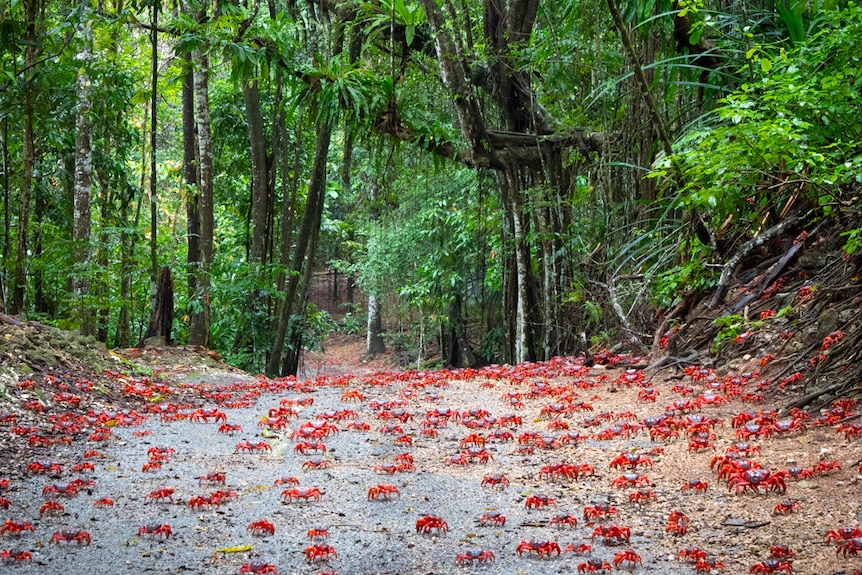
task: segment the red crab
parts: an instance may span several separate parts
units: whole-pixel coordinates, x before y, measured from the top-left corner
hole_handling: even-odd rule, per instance
[[[77,484],[69,482],[71,483],[52,484],[45,486],[42,492],[43,496],[56,495],[64,495],[68,497],[73,497],[77,495],[79,490]]]
[[[281,496],[284,500],[286,497],[288,504],[295,500],[299,501],[301,499],[308,501],[312,499],[315,501],[319,501],[323,493],[317,487],[300,488],[296,487],[282,491]]]
[[[556,514],[549,522],[549,526],[554,526],[563,527],[567,526],[573,528],[577,526],[578,521],[576,517],[572,515],[568,514]]]
[[[58,502],[52,501],[47,501],[39,508],[39,512],[40,518],[44,513],[55,512],[62,513],[64,510],[64,506]]]
[[[0,496],[0,506],[4,509],[8,509],[11,503],[9,499],[4,497]]]
[[[0,551],[0,560],[4,561],[9,560],[13,560],[21,562],[28,561],[32,561],[32,555],[28,551],[13,549],[8,550],[4,550]]]
[[[605,571],[610,572],[612,568],[609,562],[593,558],[579,564],[577,568],[579,574],[590,573],[594,573],[598,571]]]
[[[189,497],[188,503],[189,507],[195,509],[199,509],[205,507],[220,507],[221,501],[221,497],[216,494],[211,494],[207,496],[205,495]]]
[[[835,542],[842,544],[848,540],[860,537],[862,537],[862,529],[847,526],[849,527],[844,527],[827,531],[824,536],[827,544],[831,544]]]
[[[350,431],[354,431],[365,432],[369,431],[371,428],[370,424],[363,422],[352,422],[347,425],[347,429]]]
[[[254,535],[261,535],[266,533],[273,536],[275,532],[275,528],[273,523],[265,519],[264,519],[254,521],[247,526],[247,530],[250,531]]]
[[[836,551],[836,555],[841,554],[845,557],[851,556],[856,557],[861,550],[862,552],[862,537],[858,537],[845,541]]]
[[[482,526],[492,523],[498,526],[505,526],[506,521],[506,517],[500,513],[496,511],[489,511],[482,515],[478,522]]]
[[[708,487],[708,483],[699,479],[694,480],[689,480],[685,483],[684,483],[680,489],[681,492],[692,491],[696,491],[702,493],[706,491]]]
[[[321,442],[303,442],[305,441],[295,444],[294,451],[302,454],[303,455],[307,455],[310,453],[319,453],[326,454],[327,448],[325,444]]]
[[[489,474],[484,476],[481,485],[499,486],[508,487],[510,483],[507,477],[503,474]]]
[[[362,402],[364,401],[364,397],[362,393],[355,389],[349,389],[343,393],[340,398],[342,402],[346,402],[353,401]]]
[[[14,535],[20,535],[22,531],[28,531],[33,532],[34,530],[32,524],[26,521],[18,521],[7,519],[1,528],[0,526],[0,536],[6,535],[8,533]]]
[[[792,564],[787,561],[782,561],[774,559],[768,559],[752,565],[749,570],[749,573],[756,575],[769,573],[773,573],[776,571],[784,571],[788,573],[792,573]]]
[[[646,456],[627,452],[619,455],[612,460],[609,465],[609,468],[623,468],[634,469],[639,466],[644,465],[642,466],[652,467],[653,463],[652,459]]]
[[[252,452],[257,451],[264,452],[262,451],[271,452],[273,448],[267,443],[263,441],[260,441],[256,443],[252,443],[248,441],[240,441],[235,447],[235,453],[244,452]]]
[[[756,493],[759,492],[759,487],[763,486],[768,491],[776,491],[782,493],[786,492],[786,486],[783,472],[778,472],[772,475],[768,470],[756,468],[758,469],[749,469],[739,474],[732,477],[729,482],[728,491],[735,486],[737,494],[750,490]]]
[[[629,494],[629,503],[635,503],[640,504],[652,500],[657,500],[657,496],[655,492],[651,490],[640,489],[637,491]]]
[[[54,533],[48,542],[58,544],[61,542],[69,542],[73,541],[80,545],[85,545],[89,546],[91,541],[91,536],[87,531],[75,530],[62,530]]]
[[[260,562],[250,562],[242,565],[239,572],[239,575],[251,574],[254,575],[278,575],[275,565],[270,563]]]
[[[723,562],[715,559],[711,559],[703,558],[704,559],[699,559],[695,565],[695,573],[710,573],[715,570],[723,570],[724,566]]]
[[[495,561],[495,556],[493,551],[476,548],[474,549],[470,549],[463,553],[457,554],[455,560],[456,565],[463,565],[472,564],[474,560],[483,563],[489,563]]]
[[[785,500],[787,501],[782,501],[775,505],[773,509],[773,514],[778,515],[787,515],[794,511],[798,511],[802,509],[802,505],[800,504],[798,500]]]
[[[583,516],[586,521],[595,521],[596,519],[603,518],[613,515],[619,515],[618,510],[613,505],[607,504],[597,504],[593,505],[588,505],[584,507]]]
[[[618,570],[623,562],[629,562],[631,569],[637,564],[643,565],[641,557],[631,549],[626,549],[626,550],[619,552],[614,556],[613,564]]]
[[[47,461],[34,461],[27,465],[26,469],[27,473],[34,474],[41,474],[62,475],[62,468],[59,463]]]
[[[109,498],[105,497],[97,500],[93,502],[93,507],[114,507],[114,501]]]
[[[293,485],[295,486],[301,484],[297,477],[290,476],[285,476],[278,478],[274,481],[274,486],[281,485]]]
[[[145,535],[150,535],[154,537],[163,537],[167,539],[171,536],[172,532],[170,525],[167,523],[154,523],[146,525],[139,528],[138,533],[138,537]]]
[[[546,495],[542,494],[537,494],[527,497],[525,500],[525,507],[529,509],[544,507],[550,505],[557,506],[557,505],[554,499]]]
[[[618,488],[641,487],[645,485],[649,485],[649,480],[645,475],[641,475],[634,473],[625,473],[611,482],[611,487]]]
[[[207,483],[210,484],[220,484],[224,485],[226,482],[226,476],[224,472],[213,472],[205,474],[199,477],[199,484]]]
[[[800,467],[791,467],[788,471],[788,476],[792,479],[798,480],[805,479],[809,479],[814,477],[814,473],[812,470],[804,469]],[[862,473],[862,471],[859,472]]]
[[[678,554],[678,559],[689,562],[695,562],[695,563],[704,559],[707,557],[707,552],[697,547],[688,547],[680,550]]]
[[[639,391],[637,397],[637,402],[650,402],[655,403],[660,394],[659,391],[652,388],[644,388]]]
[[[431,534],[434,530],[439,534],[446,534],[448,531],[448,523],[439,517],[431,515],[425,515],[417,520],[416,525],[416,532],[426,535]]]
[[[168,488],[163,488],[152,491],[144,497],[145,501],[150,500],[156,502],[164,499],[168,499],[172,504],[173,502],[172,496],[175,490],[171,487],[166,487]]]
[[[211,418],[217,422],[226,422],[226,414],[223,412],[215,408],[209,409],[200,408],[193,411],[189,417],[189,420],[193,422],[208,422]]]
[[[813,472],[818,475],[827,475],[831,470],[838,469],[840,470],[841,468],[840,464],[836,461],[823,461],[815,464],[812,469]]]
[[[318,469],[326,469],[331,466],[330,462],[321,458],[316,457],[305,461],[302,465],[302,469],[306,471]]]
[[[514,435],[510,431],[502,430],[496,430],[488,433],[487,439],[490,441],[508,442],[514,440]]]
[[[392,495],[397,495],[400,499],[400,492],[396,486],[389,484],[379,484],[369,488],[367,495],[367,500],[390,500]]]
[[[329,531],[325,528],[312,528],[307,531],[307,536],[311,541],[318,540],[326,540],[329,536]]]
[[[229,435],[233,435],[237,433],[243,433],[243,427],[237,424],[230,424],[224,423],[218,427],[218,433],[223,434]]]
[[[593,540],[598,536],[602,537],[604,543],[618,543],[622,541],[629,542],[631,534],[631,529],[626,526],[621,526],[614,524],[602,525],[598,526],[593,530],[591,540]]]
[[[665,531],[677,535],[683,535],[687,533],[690,522],[690,517],[679,511],[674,511],[669,514]]]
[[[792,558],[796,556],[796,552],[792,550],[789,546],[785,545],[774,545],[770,547],[770,558],[778,559],[785,558]]]
[[[559,556],[561,553],[561,549],[558,543],[554,541],[542,540],[529,540],[531,541],[522,540],[516,548],[516,552],[521,555],[525,552],[534,552],[540,557],[550,557],[553,552],[556,552]]]

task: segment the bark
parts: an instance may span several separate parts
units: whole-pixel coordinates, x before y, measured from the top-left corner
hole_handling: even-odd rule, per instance
[[[138,344],[138,347],[143,347],[147,339],[154,337],[161,337],[163,345],[170,345],[174,310],[173,282],[170,268],[164,265],[159,274],[159,278],[148,328]]]
[[[76,295],[80,309],[81,331],[83,335],[95,335],[95,320],[93,308],[87,300],[90,292],[90,269],[91,248],[90,244],[92,177],[93,172],[91,107],[92,81],[87,70],[91,65],[93,59],[91,31],[86,22],[78,25],[76,33],[81,44],[76,59],[79,64],[79,70],[76,85],[77,104],[76,111],[76,130],[73,213],[73,241],[75,248],[75,259],[77,264]]]
[[[158,229],[157,224],[158,195],[157,190],[157,130],[158,92],[158,26],[159,2],[155,1],[152,6],[151,56],[151,96],[150,109],[151,117],[150,150],[150,180],[149,184],[150,198],[150,277],[153,309],[156,304],[156,285],[158,273],[157,236]]]
[[[434,39],[441,80],[448,91],[452,94],[463,137],[468,143],[470,155],[463,160],[469,165],[477,167],[494,167],[500,169],[504,167],[490,144],[478,96],[468,80],[471,76],[469,67],[463,59],[457,57],[455,43],[450,35],[448,26],[436,0],[420,0]]]
[[[208,347],[211,321],[211,271],[214,254],[214,208],[212,144],[208,84],[209,59],[203,51],[197,51],[194,56],[196,67],[194,75],[194,89],[197,118],[199,190],[200,241],[200,263],[197,276],[197,297],[202,311],[195,316],[189,330],[189,343]]]
[[[252,262],[266,263],[267,230],[268,184],[268,172],[266,164],[266,146],[263,123],[263,119],[260,106],[258,85],[256,81],[243,83],[243,91],[248,127],[252,173],[251,194],[251,217],[252,227],[251,250],[250,256]]]
[[[370,294],[368,298],[366,350],[366,355],[372,357],[386,352],[385,341],[382,336],[382,307],[377,299],[374,295]]]
[[[9,135],[8,128],[8,117],[4,117],[2,122],[3,130],[3,149],[2,153],[3,157],[4,191],[4,229],[2,255],[2,262],[8,261],[8,255],[11,238],[9,201],[10,199],[10,187],[9,183],[10,179],[9,150],[8,139]],[[2,309],[4,313],[8,310],[8,295],[7,288],[8,278],[6,274],[5,266],[0,272],[0,298],[2,298]]]
[[[210,128],[209,57],[202,51],[198,56],[197,70],[195,74],[195,107],[198,123],[198,168],[200,173],[201,249],[201,272],[198,278],[198,289],[201,295],[201,305],[203,309],[200,328],[200,339],[196,341],[201,345],[209,347],[212,302],[210,295],[214,249],[215,223],[215,201],[213,179],[213,153],[212,132]]]
[[[266,372],[268,376],[273,377],[278,373],[281,364],[285,341],[293,309],[292,303],[296,295],[298,285],[304,265],[312,265],[313,254],[308,247],[315,244],[324,205],[325,194],[327,157],[331,140],[332,126],[327,123],[318,126],[315,148],[315,156],[311,174],[305,208],[294,248],[291,269],[292,273],[288,276],[285,288],[285,303],[282,307],[272,351],[267,363]]]
[[[28,243],[30,208],[35,162],[34,104],[36,96],[34,83],[25,77],[23,92],[23,108],[24,123],[21,186],[18,205],[17,245],[14,272],[14,283],[11,310],[12,314],[21,314],[25,312],[25,298],[27,286],[27,274],[26,270]],[[26,18],[24,41],[24,63],[27,68],[34,67],[37,55],[37,17],[40,11],[40,0],[24,0],[24,7]]]
[[[197,163],[197,144],[195,131],[194,90],[194,74],[191,53],[185,53],[182,58],[185,69],[181,91],[183,152],[187,229],[187,268],[186,268],[189,308],[189,343],[192,344],[193,332],[197,331],[195,326],[200,320],[200,311],[196,309],[198,278],[201,263],[200,248],[200,220],[199,197],[200,193]]]

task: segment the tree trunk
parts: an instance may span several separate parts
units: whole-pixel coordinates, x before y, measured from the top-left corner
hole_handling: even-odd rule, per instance
[[[27,274],[26,270],[28,243],[30,206],[35,163],[34,100],[35,102],[35,84],[25,76],[23,92],[24,124],[21,184],[18,207],[17,243],[12,303],[10,311],[14,314],[21,314],[25,312],[25,299],[27,288]],[[40,12],[39,0],[24,0],[24,6],[26,18],[24,41],[24,63],[27,68],[35,66],[37,48],[39,44],[37,40],[37,17]]]
[[[149,184],[150,200],[150,278],[153,310],[156,305],[156,285],[159,272],[158,267],[157,239],[158,235],[157,218],[158,213],[157,174],[157,137],[158,85],[158,17],[160,0],[155,0],[152,5],[151,58],[151,101],[150,106],[151,110],[150,157],[150,180]]]
[[[3,157],[4,191],[4,224],[2,258],[2,262],[7,262],[11,240],[10,217],[10,183],[9,147],[8,140],[8,115],[2,119],[3,133],[3,149],[2,153]],[[0,299],[2,299],[2,312],[8,312],[8,281],[7,270],[4,264],[0,270]]]
[[[267,226],[268,217],[267,208],[269,204],[268,197],[268,178],[265,136],[259,98],[259,89],[256,81],[250,82],[243,81],[243,91],[248,127],[252,173],[251,190],[251,216],[252,226],[251,249],[250,260],[259,263],[266,263],[266,250],[268,233]]]
[[[316,244],[316,238],[318,234],[324,205],[325,195],[327,158],[331,139],[332,127],[328,122],[318,126],[315,148],[315,156],[309,183],[305,208],[296,240],[291,267],[292,272],[287,279],[284,303],[282,307],[272,351],[267,364],[266,372],[271,378],[279,372],[286,337],[298,285],[304,265],[312,265],[313,255],[308,247]]]
[[[193,317],[189,329],[189,343],[209,347],[209,334],[211,322],[211,302],[210,293],[214,238],[214,211],[212,146],[208,84],[209,59],[203,49],[195,52],[194,92],[197,117],[199,195],[199,237],[200,261],[196,281],[196,295],[201,311]],[[200,19],[205,18],[205,12]]]
[[[386,349],[384,340],[382,336],[382,307],[375,296],[370,294],[368,298],[367,325],[367,334],[366,341],[367,345],[366,354],[371,357],[384,353]]]
[[[73,239],[77,272],[75,291],[79,307],[81,331],[83,335],[95,335],[95,320],[94,309],[88,300],[92,274],[90,267],[91,249],[90,243],[91,223],[91,203],[93,164],[92,157],[92,125],[90,116],[91,108],[92,81],[88,71],[93,59],[91,28],[83,21],[76,31],[80,45],[76,59],[80,64],[76,85],[77,104],[76,111],[76,130],[73,217]],[[82,6],[84,15],[89,3],[85,1]]]
[[[160,271],[155,300],[147,330],[137,346],[143,348],[147,339],[154,337],[161,337],[163,345],[170,345],[172,341],[171,337],[174,309],[173,282],[169,266],[164,266]]]
[[[181,92],[184,178],[185,187],[187,230],[187,266],[186,270],[188,294],[189,344],[193,344],[193,338],[198,335],[201,312],[198,296],[198,278],[201,266],[200,239],[200,190],[197,163],[197,144],[195,126],[196,122],[194,106],[194,74],[191,52],[183,54],[183,63],[185,70]]]

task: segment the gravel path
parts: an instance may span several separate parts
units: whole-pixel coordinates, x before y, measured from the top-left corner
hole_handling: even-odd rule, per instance
[[[799,483],[789,480],[786,495],[734,493],[710,471],[710,460],[737,440],[729,419],[744,409],[766,409],[765,405],[743,404],[739,398],[719,406],[704,406],[702,415],[726,420],[714,430],[713,448],[692,454],[684,437],[653,443],[643,429],[630,437],[597,440],[597,433],[663,413],[668,403],[692,398],[670,390],[675,385],[693,385],[700,394],[705,385],[681,378],[651,381],[659,395],[655,403],[637,403],[640,387],[623,385],[624,368],[584,368],[568,361],[486,370],[481,372],[379,373],[354,377],[339,375],[344,367],[300,385],[211,370],[206,376],[178,377],[162,403],[187,401],[224,413],[228,424],[241,426],[244,431],[231,435],[217,433],[222,422],[163,421],[153,412],[138,427],[111,426],[112,439],[98,444],[85,441],[88,431],[76,442],[37,448],[26,461],[58,462],[63,470],[61,477],[26,474],[20,467],[0,466],[0,478],[9,478],[8,509],[0,510],[0,518],[31,523],[34,530],[0,538],[0,550],[24,550],[32,554],[32,562],[5,561],[4,572],[66,575],[70,573],[184,573],[237,574],[243,564],[272,563],[279,573],[461,573],[471,571],[548,574],[573,572],[588,559],[612,562],[617,553],[630,548],[642,558],[635,573],[692,574],[695,566],[676,560],[681,547],[701,546],[730,573],[747,573],[751,565],[769,557],[769,545],[788,544],[796,551],[793,573],[850,573],[862,565],[858,558],[836,557],[834,546],[825,546],[823,535],[829,529],[862,524],[862,501],[855,462],[862,458],[861,441],[848,442],[831,427],[807,427],[807,431],[756,441],[763,453],[752,457],[771,471],[796,465],[810,469],[817,461],[837,459],[843,469]],[[516,438],[528,432],[558,440],[567,432],[548,428],[552,421],[564,422],[581,440],[543,450],[533,439],[533,453],[518,453],[518,441],[487,442],[486,449],[492,460],[458,465],[446,462],[461,452],[460,444],[470,432],[489,436],[490,429],[471,430],[453,419],[433,437],[421,434],[428,410],[487,410],[493,418],[513,413],[523,422],[501,427]],[[522,541],[549,540],[564,548],[590,542],[595,526],[610,523],[631,527],[630,543],[606,546],[596,537],[591,556],[568,553],[543,559],[528,551],[522,557],[515,551]],[[665,451],[648,456],[655,464],[642,470],[657,498],[639,505],[629,504],[630,490],[610,486],[624,472],[608,466],[622,451],[646,455],[656,447]],[[356,417],[335,423],[340,432],[324,439],[326,453],[321,456],[297,454],[289,433],[331,411],[356,410]],[[39,516],[45,485],[63,484],[80,475],[71,471],[75,463],[93,462],[95,487],[74,497],[56,497],[64,510]],[[542,468],[557,462],[592,464],[596,474],[575,479],[538,477]],[[319,501],[285,502],[277,478],[297,477],[301,488],[316,487],[321,493]],[[258,425],[272,409],[313,397],[282,430]],[[305,559],[311,528],[325,529],[329,536],[314,543],[331,546],[337,553],[311,564]],[[455,566],[456,555],[473,549],[491,550],[497,560],[491,565]],[[237,493],[216,506],[190,509],[189,501],[223,487]],[[583,516],[586,505],[613,504],[619,515],[590,525]],[[448,533],[416,534],[417,520],[426,515],[437,515],[448,523]],[[403,401],[392,410],[404,409],[413,419],[382,421],[373,402]],[[92,544],[49,543],[54,532],[87,530]],[[683,511],[691,520],[687,535],[665,532],[669,512]],[[411,453],[416,470],[387,474],[373,467],[397,464],[396,454]],[[142,472],[154,445],[172,449],[158,471]],[[369,487],[392,483],[401,494],[389,500],[366,500]],[[138,533],[141,527],[169,523],[172,535],[166,539]],[[235,453],[240,441],[267,442],[272,452]],[[784,517],[771,513],[778,501],[798,500],[802,508]],[[272,523],[275,534],[252,535],[246,527],[262,518]],[[552,498],[556,505],[529,510],[524,504],[534,495]],[[584,402],[594,411],[568,411],[558,417],[547,411]],[[698,478],[709,484],[705,492],[680,491],[684,483]],[[224,472],[226,485],[203,485],[200,476]],[[505,525],[480,525],[485,513],[506,515]],[[557,514],[577,517],[576,526],[549,525]],[[524,394],[523,407],[515,410],[504,396],[510,392]],[[152,501],[147,494],[165,488],[173,489],[170,500]],[[489,474],[503,474],[509,485],[481,485]],[[305,471],[303,464],[319,456],[329,467]],[[363,402],[341,401],[348,388],[362,393]],[[367,422],[371,431],[347,431],[350,423]],[[382,433],[383,425],[400,425],[404,433]],[[112,498],[113,507],[93,507],[100,498]],[[98,449],[105,457],[83,458],[87,449]],[[413,446],[393,443],[401,435],[411,438]],[[604,419],[630,411],[633,418]],[[751,379],[745,390],[753,392],[756,381]],[[135,381],[141,390],[151,384]],[[240,401],[245,407],[224,407]]]

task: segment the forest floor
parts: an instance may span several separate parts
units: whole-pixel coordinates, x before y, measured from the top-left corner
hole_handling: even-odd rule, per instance
[[[0,479],[8,480],[0,549],[31,561],[4,560],[6,572],[66,575],[70,573],[239,573],[243,565],[262,574],[269,563],[280,573],[403,574],[465,573],[475,569],[500,573],[564,573],[612,562],[618,553],[631,548],[641,559],[634,573],[691,574],[696,565],[678,560],[680,549],[697,546],[729,573],[748,573],[752,566],[786,567],[768,563],[771,545],[789,545],[793,574],[849,574],[862,566],[859,557],[837,555],[824,536],[828,530],[862,526],[861,440],[848,441],[832,424],[751,440],[761,450],[750,457],[772,472],[837,460],[841,468],[800,481],[787,479],[787,493],[736,492],[711,469],[712,458],[738,441],[730,420],[744,411],[777,409],[788,401],[791,392],[772,386],[765,401],[747,404],[739,394],[720,406],[707,404],[675,419],[719,418],[711,448],[692,450],[684,430],[665,441],[652,441],[643,428],[626,435],[625,427],[691,404],[672,404],[717,395],[758,393],[759,379],[745,375],[760,368],[751,357],[712,372],[644,368],[651,360],[620,355],[616,364],[582,367],[580,359],[463,371],[407,372],[393,370],[386,355],[364,363],[362,339],[339,336],[326,343],[326,354],[308,359],[304,380],[268,380],[243,373],[191,348],[148,348],[81,359],[67,357],[59,345],[42,346],[56,356],[39,375],[8,379],[0,440]],[[59,333],[35,324],[0,326],[1,351],[30,365],[35,361],[23,342],[58,341]],[[338,410],[353,410],[325,442],[325,454],[299,454],[289,435],[303,424],[334,416]],[[654,465],[637,469],[656,498],[630,504],[633,489],[612,486],[626,471],[608,467],[624,451],[648,457]],[[464,451],[460,444],[472,432],[486,437],[488,462],[447,463]],[[292,486],[276,480],[297,477],[300,490],[314,486],[322,492],[319,501],[288,501],[282,493]],[[596,527],[610,524],[629,527],[630,541],[619,544],[592,536]],[[590,464],[595,472],[573,478],[541,471],[554,463]],[[528,550],[518,555],[519,543],[555,541],[564,553],[543,558]],[[456,566],[456,557],[473,549],[493,552],[493,565]],[[417,533],[417,520],[426,515],[440,516],[448,524],[448,532]],[[467,420],[484,424],[482,409],[495,418],[509,414],[520,417],[494,429],[468,429]],[[434,410],[440,420],[449,409],[462,416],[426,435],[426,413]],[[388,500],[367,500],[369,487],[393,484],[400,494]],[[667,531],[670,512],[682,512],[691,520],[684,535]],[[225,413],[226,421],[192,422],[187,416],[198,408]],[[209,497],[217,488],[234,492],[213,504],[190,508],[195,497]],[[584,519],[585,507],[611,505],[617,513],[606,518]],[[392,401],[406,420],[380,420],[380,403]],[[335,552],[311,563],[305,554],[311,544],[330,545]],[[389,469],[405,451],[413,457],[415,469],[388,474]],[[90,545],[53,541],[55,532],[66,537],[87,531]],[[299,414],[279,430],[274,411],[284,406]],[[248,525],[262,519],[272,522],[274,534],[253,535]],[[243,441],[267,444],[272,451],[236,452]],[[169,523],[170,538],[141,532]],[[591,555],[564,551],[570,545],[592,544]],[[782,501],[798,502],[787,515],[773,513]],[[658,395],[655,402],[637,400],[646,385]],[[326,529],[328,538],[309,541],[308,529]],[[225,485],[200,479],[212,473],[224,473]],[[702,492],[682,488],[696,479],[707,484]],[[86,478],[75,496],[67,485],[78,477]],[[509,431],[515,440],[492,439],[492,431]],[[223,422],[243,429],[232,434],[218,433]],[[509,483],[494,487],[485,477],[504,476]],[[166,459],[147,472],[152,452]],[[505,522],[483,524],[484,515],[505,517]],[[47,501],[56,501],[63,509],[39,511]],[[357,390],[363,401],[348,401],[347,390]],[[368,423],[370,431],[349,430],[350,424]],[[534,495],[548,506],[526,508]],[[559,415],[551,413],[567,405],[579,408]],[[524,434],[535,434],[525,446],[517,441]],[[159,489],[171,490],[165,499],[155,499]],[[292,402],[309,398],[314,402],[304,406]],[[511,405],[518,393],[524,406]],[[55,471],[37,472],[56,463]],[[106,497],[114,504],[97,506]]]

